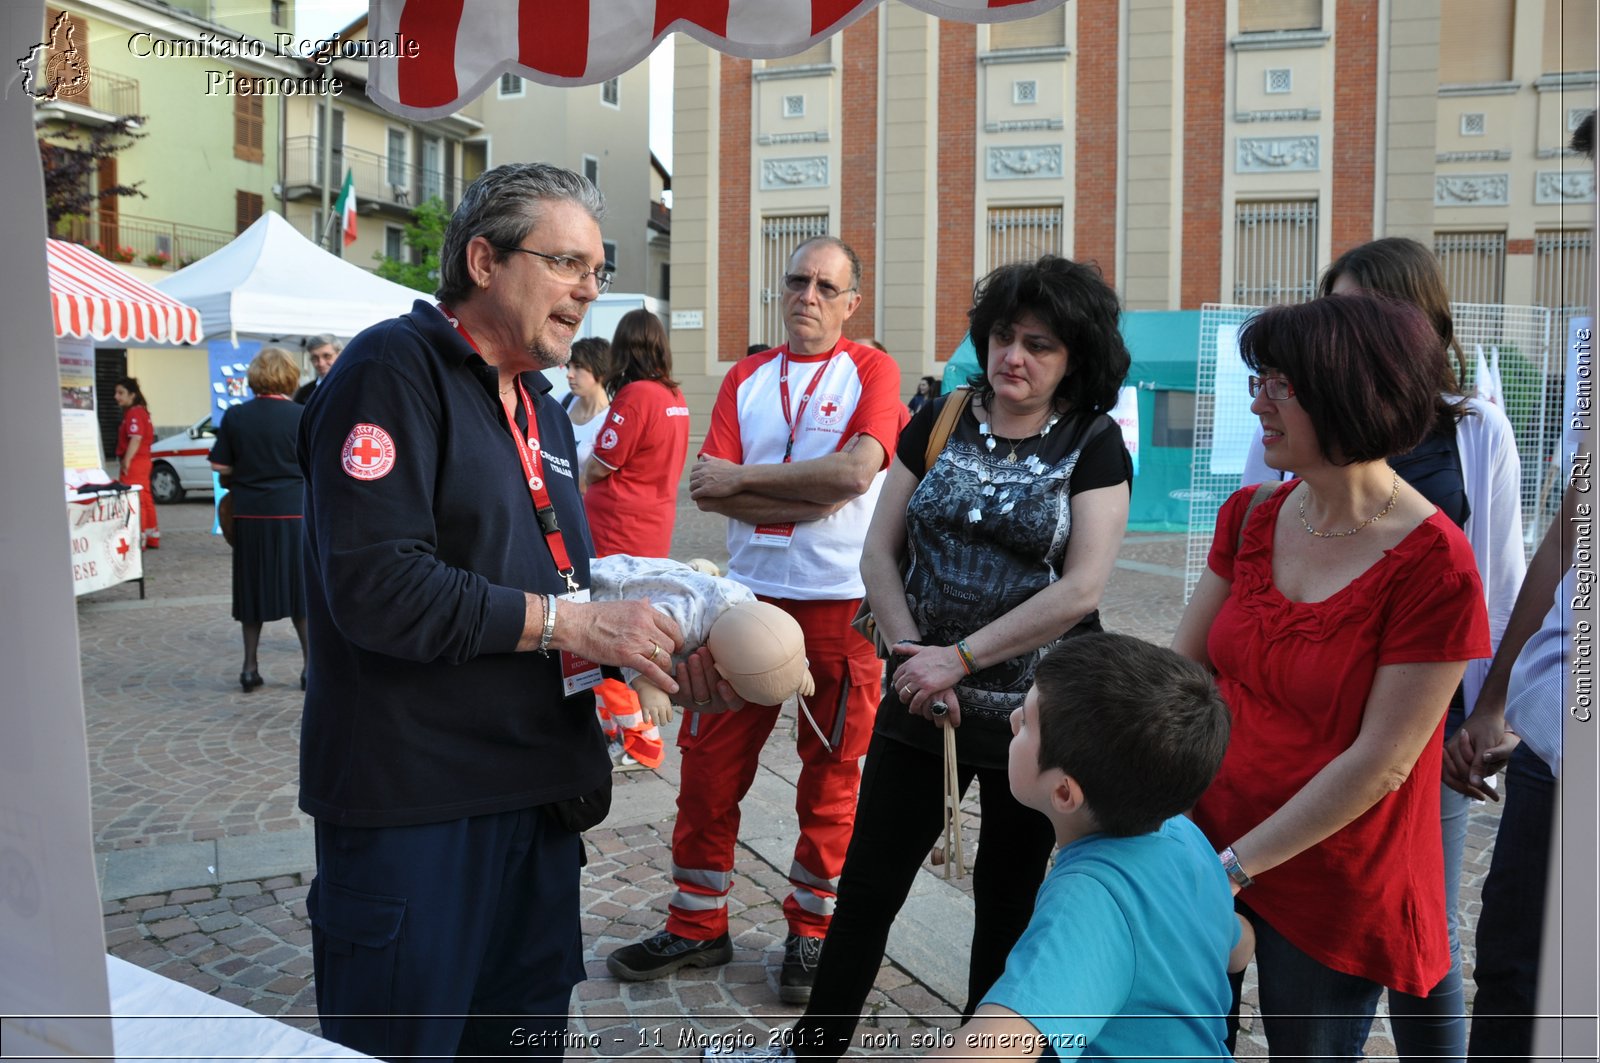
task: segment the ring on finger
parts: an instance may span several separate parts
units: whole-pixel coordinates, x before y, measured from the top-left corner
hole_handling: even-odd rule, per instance
[[[661,651],[660,647],[652,641],[650,653],[646,657],[647,660],[654,661]]]
[[[909,699],[914,696],[914,691],[910,684],[902,686],[900,693],[903,698]]]
[[[693,704],[698,707],[705,706],[711,704],[712,700],[710,697],[702,700],[700,699],[694,699]]]

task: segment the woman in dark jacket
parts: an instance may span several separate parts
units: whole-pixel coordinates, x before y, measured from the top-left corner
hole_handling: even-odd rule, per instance
[[[305,602],[302,554],[302,511],[303,479],[297,456],[297,436],[302,407],[291,400],[300,375],[294,356],[282,348],[268,347],[259,352],[249,365],[248,380],[255,398],[227,411],[217,429],[216,442],[210,454],[211,466],[221,474],[233,500],[233,616],[242,626],[245,653],[239,681],[246,694],[264,683],[258,671],[257,650],[264,622],[290,617],[300,641],[303,661],[306,647]],[[299,683],[306,688],[304,668]]]

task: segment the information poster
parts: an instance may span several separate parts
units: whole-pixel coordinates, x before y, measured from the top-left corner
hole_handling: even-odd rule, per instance
[[[1140,447],[1138,388],[1133,386],[1125,386],[1119,389],[1118,401],[1110,412],[1110,416],[1119,425],[1125,446],[1130,456],[1135,477],[1139,474]]]
[[[56,339],[62,415],[64,465],[71,479],[81,482],[90,478],[82,475],[87,470],[99,470],[102,466],[101,440],[96,413],[96,401],[94,385],[94,353],[91,340],[69,339]]]
[[[1249,373],[1240,356],[1238,342],[1239,326],[1234,324],[1218,325],[1216,347],[1217,354],[1213,395],[1215,404],[1214,411],[1213,443],[1209,457],[1209,471],[1212,475],[1236,477],[1242,475],[1252,436],[1259,420],[1249,411],[1252,401],[1248,392],[1247,379]]]

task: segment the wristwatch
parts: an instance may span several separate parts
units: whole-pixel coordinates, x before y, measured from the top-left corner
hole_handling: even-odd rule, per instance
[[[1245,872],[1231,846],[1224,849],[1218,854],[1224,869],[1230,880],[1241,890],[1246,888],[1253,884],[1253,879]]]

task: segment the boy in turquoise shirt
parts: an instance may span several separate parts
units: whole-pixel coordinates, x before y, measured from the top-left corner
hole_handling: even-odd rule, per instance
[[[976,1013],[934,1057],[1036,1059],[1077,1057],[1226,1059],[1224,1021],[1232,999],[1226,973],[1240,933],[1223,864],[1199,830],[1182,815],[1208,786],[1221,763],[1229,732],[1229,714],[1206,670],[1173,652],[1121,634],[1092,634],[1067,640],[1041,663],[1025,704],[1013,714],[1008,778],[1013,795],[1052,820],[1058,845],[1054,866],[1039,890],[1032,919]]]

